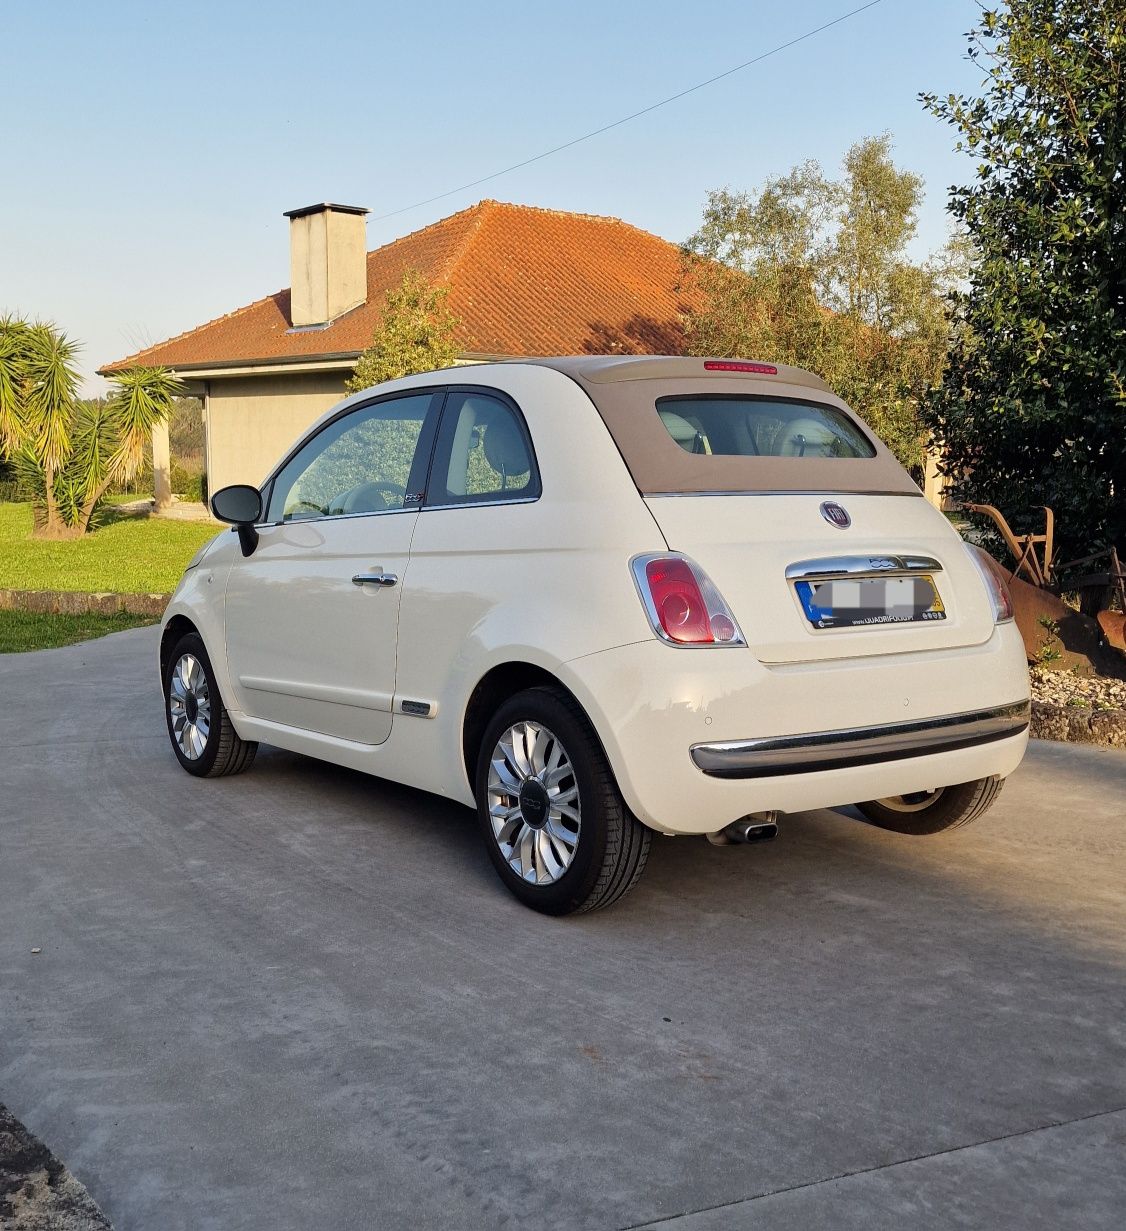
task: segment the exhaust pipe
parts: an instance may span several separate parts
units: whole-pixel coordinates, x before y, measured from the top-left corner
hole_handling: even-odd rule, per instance
[[[769,841],[774,839],[778,836],[777,811],[771,811],[746,816],[730,824],[720,831],[706,834],[708,841],[715,845],[745,844]]]

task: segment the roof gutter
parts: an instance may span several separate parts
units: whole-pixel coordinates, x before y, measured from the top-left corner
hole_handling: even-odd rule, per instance
[[[184,363],[168,365],[175,373],[198,380],[315,372],[352,371],[362,351],[352,351],[312,356],[295,356],[224,361],[220,363]],[[458,363],[473,364],[511,360],[518,356],[465,352],[458,356]],[[97,375],[108,377],[128,369],[125,365],[115,364],[97,369]]]
[[[354,367],[361,352],[354,351],[314,356],[296,356],[223,361],[218,363],[180,363],[166,365],[173,371],[200,379],[227,376],[261,375],[292,372],[349,370]],[[127,370],[127,365],[113,364],[96,370],[98,375],[111,377],[116,373]]]

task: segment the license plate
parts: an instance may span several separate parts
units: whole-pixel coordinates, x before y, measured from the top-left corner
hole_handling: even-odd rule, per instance
[[[806,616],[813,626],[821,629],[945,620],[946,614],[932,577],[926,575],[909,577],[889,577],[796,582],[796,590]]]

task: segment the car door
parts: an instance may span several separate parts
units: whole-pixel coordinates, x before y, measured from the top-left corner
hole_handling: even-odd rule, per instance
[[[255,552],[232,567],[226,587],[225,614],[228,667],[238,708],[256,718],[368,745],[382,743],[391,731],[399,606],[441,398],[440,392],[425,391],[384,398],[352,408],[326,423],[291,455],[267,487],[267,511]]]
[[[444,408],[424,504],[411,546],[411,587],[404,597],[399,646],[398,693],[405,705],[409,699],[430,707],[430,714],[437,714],[440,700],[480,677],[484,629],[497,629],[496,610],[504,607],[522,622],[530,591],[543,596],[552,571],[543,562],[559,530],[539,501],[541,481],[529,432],[517,404],[499,390],[475,387],[451,387]],[[536,635],[533,628],[509,628],[512,639]]]

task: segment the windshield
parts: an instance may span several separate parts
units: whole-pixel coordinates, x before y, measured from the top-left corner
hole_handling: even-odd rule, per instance
[[[833,407],[793,399],[729,396],[665,397],[656,402],[660,424],[686,453],[722,456],[808,458],[873,458],[876,450],[851,420]]]

